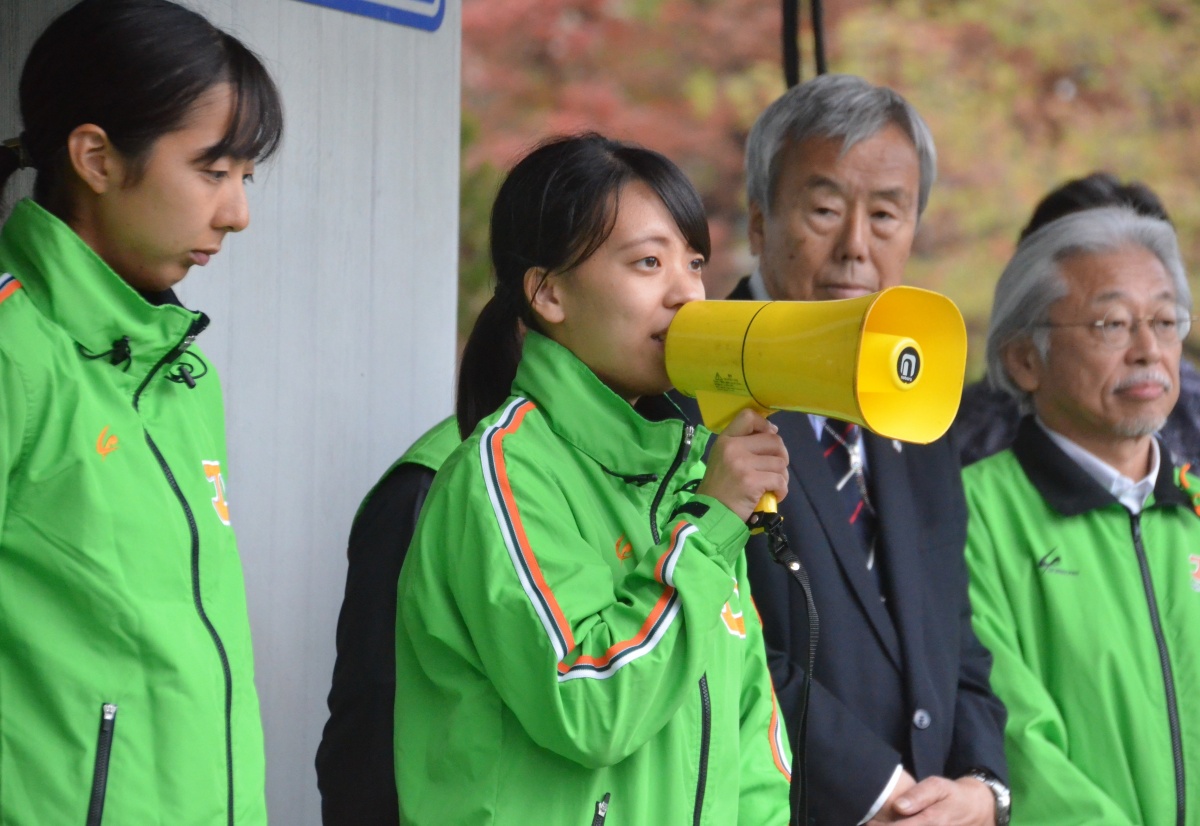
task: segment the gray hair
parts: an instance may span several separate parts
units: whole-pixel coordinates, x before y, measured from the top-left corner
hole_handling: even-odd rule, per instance
[[[1174,230],[1166,221],[1141,215],[1129,207],[1105,207],[1073,213],[1047,224],[1026,238],[1019,246],[997,282],[987,339],[987,376],[992,386],[1016,398],[1025,413],[1032,410],[1030,397],[1011,380],[1003,363],[1003,352],[1011,343],[1029,337],[1043,361],[1049,352],[1049,329],[1045,327],[1051,306],[1068,293],[1068,285],[1062,275],[1060,264],[1074,255],[1113,252],[1128,246],[1141,246],[1157,257],[1172,280],[1177,302],[1190,313],[1192,309],[1192,296]]]
[[[923,213],[936,175],[936,150],[930,130],[915,109],[894,90],[871,84],[858,76],[825,74],[793,87],[767,107],[754,124],[748,137],[745,162],[748,198],[769,214],[775,193],[781,153],[789,143],[796,145],[813,138],[841,139],[843,155],[861,141],[871,138],[891,123],[899,127],[911,138],[917,153],[920,171],[918,217]]]

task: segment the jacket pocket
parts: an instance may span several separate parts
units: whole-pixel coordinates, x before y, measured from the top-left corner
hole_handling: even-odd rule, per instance
[[[102,705],[92,785],[87,817],[86,826],[101,826],[108,779],[109,766],[118,705],[111,703],[106,703]]]
[[[606,820],[610,797],[610,793],[606,792],[601,800],[596,803],[594,816],[591,822],[591,826],[603,826]]]

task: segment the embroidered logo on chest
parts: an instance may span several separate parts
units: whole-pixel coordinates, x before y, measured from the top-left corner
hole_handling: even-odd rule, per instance
[[[614,547],[617,558],[622,561],[628,560],[633,554],[633,546],[623,533],[616,541]]]
[[[1037,565],[1038,570],[1045,574],[1050,574],[1070,576],[1078,576],[1080,571],[1073,569],[1068,569],[1064,567],[1061,555],[1056,553],[1057,546],[1048,551],[1038,562]]]
[[[117,449],[119,445],[118,437],[114,434],[110,435],[108,426],[105,426],[100,433],[96,442],[96,450],[102,459],[106,459],[108,455]]]

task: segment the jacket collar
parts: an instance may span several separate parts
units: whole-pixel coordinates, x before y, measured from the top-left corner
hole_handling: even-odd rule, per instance
[[[1032,416],[1027,416],[1021,420],[1012,450],[1030,481],[1049,505],[1064,516],[1080,515],[1090,511],[1119,503],[1116,498],[1066,455],[1034,420]],[[1152,498],[1146,508],[1174,505],[1190,506],[1188,495],[1174,483],[1174,468],[1168,460],[1169,454],[1160,443],[1161,460]]]
[[[112,350],[114,342],[128,335],[132,360],[128,373],[143,377],[186,336],[202,315],[179,306],[173,295],[158,294],[154,305],[128,285],[67,225],[28,198],[18,202],[0,234],[0,271],[8,271],[19,281],[36,309],[60,327],[79,345],[93,355]]]
[[[658,421],[649,420],[611,390],[569,350],[531,329],[526,335],[522,356],[513,385],[513,394],[529,398],[537,405],[556,434],[609,470],[624,475],[659,473],[672,461],[679,447],[682,413],[665,397],[642,400],[637,407],[647,410],[669,404],[668,418]],[[693,444],[702,443],[700,436]]]

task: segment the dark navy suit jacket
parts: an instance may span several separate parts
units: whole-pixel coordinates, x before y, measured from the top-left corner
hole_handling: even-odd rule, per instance
[[[790,456],[789,495],[779,506],[788,540],[808,571],[821,625],[809,713],[807,755],[810,816],[823,826],[856,825],[876,800],[899,763],[918,779],[936,775],[956,778],[972,768],[986,768],[1007,782],[1003,737],[1004,708],[989,688],[991,657],[972,632],[965,560],[966,510],[956,453],[947,438],[919,447],[864,433],[869,490],[879,518],[877,549],[881,586],[866,568],[864,552],[849,523],[807,414],[784,412],[773,415]],[[747,553],[752,595],[761,615],[773,679],[790,731],[794,727],[807,653],[808,618],[803,592],[789,574],[771,559],[762,537],[752,537]],[[729,298],[750,298],[747,280],[743,280]],[[696,416],[694,403],[685,411]]]

